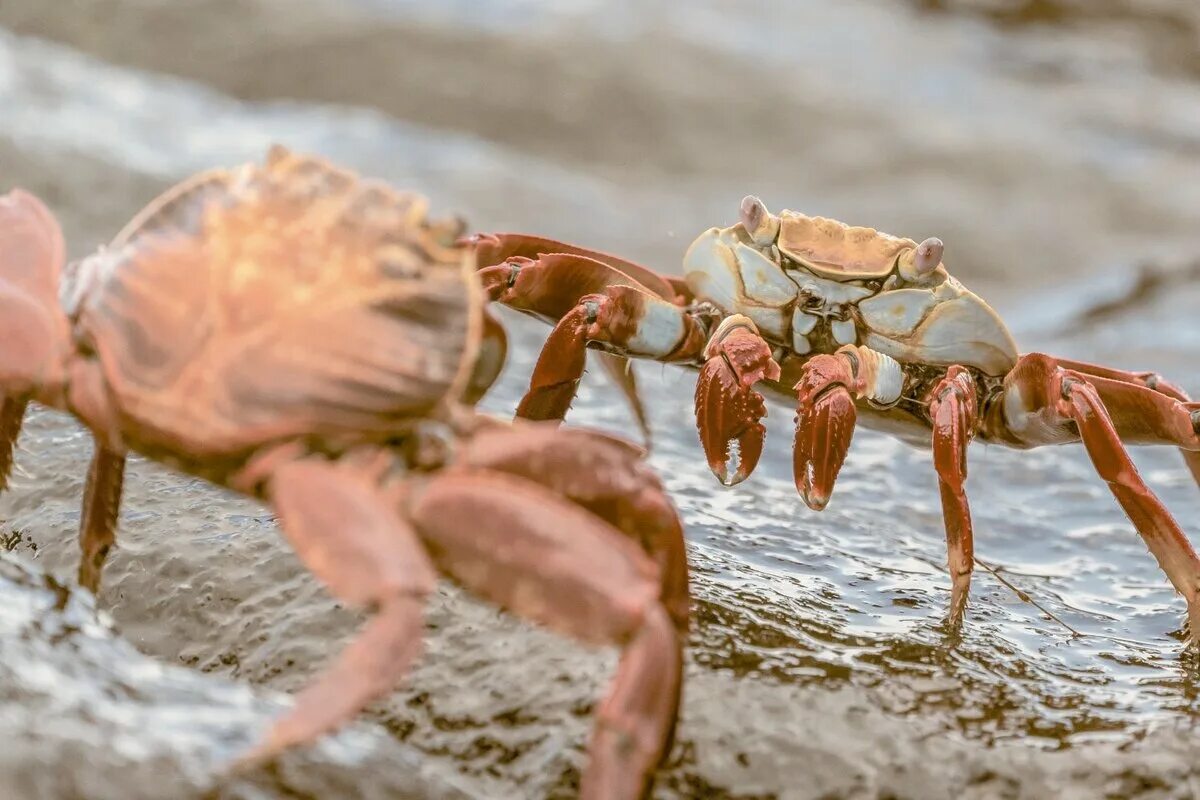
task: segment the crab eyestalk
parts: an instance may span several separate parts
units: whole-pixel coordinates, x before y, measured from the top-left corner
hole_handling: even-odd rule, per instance
[[[898,266],[900,275],[904,280],[911,282],[920,282],[929,275],[934,272],[941,263],[944,250],[944,243],[939,239],[931,237],[923,241],[914,249],[908,251],[901,255]]]
[[[741,222],[747,234],[759,247],[765,247],[774,243],[778,235],[781,223],[779,217],[772,215],[760,199],[754,196],[747,196],[741,201],[740,212]]]

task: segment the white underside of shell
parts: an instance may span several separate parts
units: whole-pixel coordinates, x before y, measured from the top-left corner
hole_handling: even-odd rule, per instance
[[[834,339],[839,345],[855,344],[857,336],[854,320],[846,319],[848,320],[836,320],[831,323],[831,331]]]
[[[631,355],[656,357],[667,355],[679,344],[685,333],[683,318],[678,307],[662,302],[646,303],[644,316],[639,321],[635,332],[628,342],[627,349]]]

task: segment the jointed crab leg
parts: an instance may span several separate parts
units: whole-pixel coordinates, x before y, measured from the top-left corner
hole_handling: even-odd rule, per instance
[[[643,453],[625,441],[593,432],[570,430],[555,431],[542,426],[522,427],[519,437],[506,429],[476,434],[460,458],[462,464],[506,473],[538,483],[606,521],[638,545],[657,564],[661,584],[660,599],[678,634],[671,654],[671,669],[683,671],[683,652],[690,612],[686,553],[681,523],[657,477],[642,462]],[[670,752],[681,698],[682,681],[677,681],[668,716],[671,722],[661,748],[663,758]]]
[[[1062,369],[1054,358],[1039,354],[1031,354],[1022,357],[1006,380],[1004,402],[995,404],[984,423],[995,436],[1031,446],[1071,439],[1071,431],[1063,429],[1073,423],[1097,471],[1103,478],[1172,583],[1188,603],[1190,626],[1194,638],[1200,631],[1200,560],[1176,521],[1157,497],[1144,482],[1126,451],[1100,392],[1088,377],[1078,372]]]
[[[518,309],[558,321],[546,342],[531,379],[530,387],[517,412],[520,417],[538,420],[562,420],[569,408],[583,373],[587,346],[593,343],[619,355],[651,358],[662,361],[697,360],[707,339],[702,325],[685,309],[672,303],[608,264],[577,254],[552,253],[533,260],[511,256],[507,262],[479,270],[485,289],[492,298]]]
[[[644,795],[654,770],[669,750],[680,697],[683,640],[687,622],[687,579],[682,528],[660,485],[641,465],[638,449],[601,435],[533,426],[518,429],[498,427],[476,433],[454,464],[430,478],[387,484],[391,456],[383,451],[356,464],[313,458],[265,457],[266,491],[297,554],[334,594],[350,603],[375,608],[374,617],[327,671],[297,697],[293,710],[274,725],[265,742],[242,761],[247,766],[269,758],[291,745],[309,742],[354,715],[371,699],[392,689],[420,653],[423,599],[433,590],[438,570],[470,591],[516,614],[587,642],[620,645],[625,649],[611,692],[600,708],[580,795],[589,800],[634,800]],[[248,474],[248,485],[264,479]]]
[[[1123,441],[1130,443],[1153,443],[1173,442],[1179,446],[1181,455],[1198,485],[1200,485],[1200,404],[1194,404],[1183,390],[1156,373],[1130,372],[1058,358],[1059,366],[1085,374],[1099,392]]]
[[[10,397],[0,399],[0,492],[6,488],[13,464],[13,457],[15,446],[21,430],[23,420],[29,401],[23,398]]]
[[[933,428],[932,446],[934,463],[939,479],[948,552],[948,564],[952,579],[952,594],[949,617],[953,624],[960,620],[968,598],[973,566],[973,533],[970,509],[964,487],[967,471],[967,448],[975,431],[978,403],[975,385],[968,370],[960,366],[952,366],[935,387],[929,399],[930,415]]]
[[[94,593],[98,593],[104,564],[115,540],[115,531],[119,513],[126,459],[124,454],[112,449],[96,438],[95,448],[86,481],[80,526],[81,559],[78,572],[78,583]]]
[[[294,708],[274,724],[266,740],[241,760],[247,766],[270,758],[292,745],[308,742],[351,718],[373,698],[392,690],[421,651],[424,599],[435,589],[437,575],[413,527],[400,516],[393,501],[371,483],[371,476],[317,458],[284,463],[274,470],[267,491],[278,516],[281,529],[301,559],[335,596],[353,605],[374,607],[375,613],[362,632],[318,678],[296,697]]]

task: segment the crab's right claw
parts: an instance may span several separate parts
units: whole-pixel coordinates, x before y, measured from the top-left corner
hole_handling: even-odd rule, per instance
[[[795,386],[798,395],[794,455],[794,474],[796,487],[808,507],[820,511],[827,505],[835,482],[847,454],[856,422],[856,408],[849,389],[853,379],[849,366],[839,356],[819,355],[805,365],[803,377]]]
[[[719,357],[706,362],[701,372],[696,388],[696,412],[699,435],[711,470],[722,484],[731,486],[742,481],[753,471],[761,456],[765,435],[765,428],[759,420],[767,415],[763,398],[758,392],[742,385],[728,363]]]
[[[766,429],[759,421],[767,415],[764,398],[751,387],[760,380],[779,380],[781,367],[772,359],[771,349],[748,318],[736,314],[723,321],[711,338],[705,352],[706,360],[697,383],[695,406],[699,434],[711,470],[724,485],[731,486],[745,479],[753,471],[761,455]]]

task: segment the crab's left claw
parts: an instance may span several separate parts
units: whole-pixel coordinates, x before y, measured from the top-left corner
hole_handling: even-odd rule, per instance
[[[779,380],[780,368],[772,357],[770,348],[749,319],[738,314],[724,320],[710,340],[705,352],[706,359],[697,384],[695,404],[699,434],[711,470],[722,483],[728,486],[741,482],[753,471],[762,453],[765,429],[760,420],[767,415],[763,396],[751,387],[760,380]]]
[[[828,503],[835,481],[847,454],[856,422],[856,408],[850,392],[854,382],[853,370],[844,358],[838,355],[819,355],[807,362],[801,379],[795,386],[798,395],[794,455],[794,476],[797,489],[808,506],[814,510],[822,510]]]

